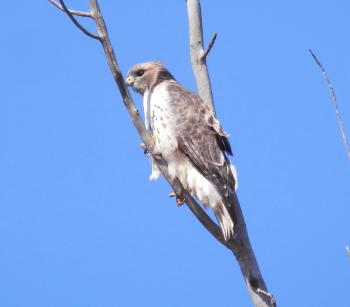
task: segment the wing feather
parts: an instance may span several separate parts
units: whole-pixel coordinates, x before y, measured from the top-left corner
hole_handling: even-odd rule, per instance
[[[216,187],[223,199],[229,201],[224,203],[229,204],[235,186],[235,181],[230,168],[230,163],[225,153],[232,154],[231,147],[228,140],[228,136],[208,106],[204,103],[200,97],[185,89],[180,85],[176,83],[172,83],[168,88],[169,93],[172,97],[174,112],[177,117],[176,123],[178,148],[188,157],[190,161],[199,172]]]

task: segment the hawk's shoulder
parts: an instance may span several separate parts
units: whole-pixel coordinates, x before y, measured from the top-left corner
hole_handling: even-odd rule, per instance
[[[163,82],[166,90],[168,93],[174,97],[176,97],[179,99],[186,100],[190,100],[194,103],[200,104],[203,103],[202,99],[197,95],[193,92],[174,80],[168,80]]]
[[[232,150],[228,140],[229,135],[225,132],[216,116],[209,106],[196,94],[183,86],[174,80],[168,80],[163,82],[170,101],[177,114],[179,114],[178,122],[180,125],[180,130],[185,131],[201,130],[201,134],[215,134],[217,139],[218,144],[223,151],[232,156]],[[198,128],[200,129],[193,129]]]

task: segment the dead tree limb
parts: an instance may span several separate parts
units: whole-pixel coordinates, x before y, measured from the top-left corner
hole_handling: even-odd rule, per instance
[[[255,306],[275,306],[276,304],[272,294],[268,291],[262,276],[250,242],[244,219],[237,196],[235,194],[235,200],[233,205],[237,222],[235,229],[236,236],[234,241],[237,244],[229,246],[236,257],[246,281],[247,286]],[[196,81],[198,91],[201,98],[214,108],[215,105],[213,99],[209,75],[206,63],[206,58],[210,51],[216,39],[216,32],[213,36],[206,50],[203,49],[203,33],[200,0],[186,0],[188,14],[190,45],[191,62]]]
[[[68,10],[72,15],[76,16],[92,18],[92,16],[90,12],[79,11],[73,10]],[[62,5],[54,0],[48,0],[48,1],[61,10],[66,12],[66,11]]]
[[[74,15],[81,16],[81,15],[76,15],[78,14],[77,11],[72,11],[67,8],[63,0],[59,0],[60,5],[56,5],[55,2],[56,1],[49,1],[52,3],[57,7],[64,11],[71,20],[83,33],[92,38],[101,41],[101,37],[90,32],[83,26],[80,24],[74,16]],[[80,12],[80,14],[84,13],[82,12]],[[91,14],[90,12],[91,17],[93,17]]]
[[[203,46],[203,31],[202,24],[201,9],[199,0],[186,0],[187,9],[188,15],[189,35],[190,55],[192,65],[192,69],[195,77],[199,96],[203,99],[203,101],[209,105],[215,113],[215,106],[213,101],[213,97],[211,87],[210,79],[208,71],[206,64],[206,58],[214,44],[217,34],[215,33],[206,51]]]
[[[317,57],[316,56],[311,49],[309,51],[316,63],[320,68],[322,72],[324,78],[328,86],[329,91],[332,98],[332,101],[335,109],[337,121],[338,121],[339,127],[344,145],[347,154],[349,159],[350,159],[350,149],[348,140],[342,118],[338,105],[335,90],[333,84],[332,84],[324,67]]]
[[[98,35],[90,36],[100,41],[104,50],[108,65],[111,71],[120,93],[124,104],[141,139],[150,154],[151,154],[160,170],[171,186],[176,195],[181,196],[191,211],[205,228],[221,243],[233,252],[238,261],[246,282],[247,287],[254,303],[256,307],[267,307],[277,306],[273,297],[268,291],[259,269],[257,262],[250,244],[245,224],[238,200],[236,196],[234,210],[238,221],[235,227],[236,236],[229,241],[225,241],[220,228],[210,218],[196,201],[184,188],[181,183],[177,178],[173,179],[169,176],[165,162],[161,156],[154,154],[154,143],[142,120],[125,84],[123,77],[117,62],[115,54],[110,41],[105,23],[98,4],[98,0],[89,0],[90,10],[89,14],[95,20]],[[59,1],[61,5],[57,6],[53,0],[48,0],[59,8],[64,10],[65,12],[77,27],[86,34],[84,30],[88,31],[78,22],[74,22],[75,18],[72,19],[73,12],[67,8],[62,0]],[[199,82],[203,90],[201,94],[205,93],[211,97],[211,90],[210,83],[205,90],[202,82],[207,83],[209,79]],[[207,69],[205,63],[205,58],[209,52],[211,47],[209,46],[203,60],[199,65],[206,70],[202,70],[207,73]],[[210,45],[214,45],[215,37]],[[200,12],[196,17],[200,17]],[[186,2],[190,4],[190,0]]]

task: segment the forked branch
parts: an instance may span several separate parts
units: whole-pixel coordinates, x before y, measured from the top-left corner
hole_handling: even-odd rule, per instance
[[[248,290],[256,307],[272,307],[276,305],[272,295],[268,291],[259,269],[257,262],[250,244],[243,217],[236,194],[235,199],[234,209],[238,222],[235,228],[236,233],[236,237],[227,242],[224,239],[221,230],[217,225],[205,212],[192,196],[185,190],[181,183],[177,178],[173,179],[169,176],[166,164],[162,157],[154,154],[154,143],[142,120],[126,86],[110,41],[105,23],[98,4],[97,0],[89,0],[90,8],[89,16],[94,19],[98,31],[98,35],[90,34],[85,33],[87,30],[78,23],[74,17],[74,11],[68,9],[62,0],[60,2],[62,7],[57,6],[52,0],[49,0],[68,15],[74,24],[87,35],[100,41],[104,50],[108,64],[123,100],[124,105],[128,111],[132,121],[148,151],[151,154],[160,170],[171,186],[176,195],[180,195],[185,199],[185,203],[200,222],[217,240],[232,251],[238,261],[246,282]],[[198,56],[196,63],[206,70],[207,78],[202,79],[204,83],[197,83],[203,88],[199,95],[207,95],[207,103],[212,102],[211,89],[209,81],[209,77],[205,63],[205,57],[202,62]],[[215,35],[208,47],[206,54],[208,54],[215,40]],[[199,19],[201,19],[200,12],[194,12]],[[192,0],[186,1],[190,7]],[[191,38],[193,33],[190,33]]]
[[[207,49],[203,51],[202,55],[200,57],[200,61],[203,62],[206,58],[211,50],[215,42],[217,37],[217,33],[215,32],[212,37],[208,45]]]
[[[74,11],[67,8],[63,0],[59,0],[59,5],[56,1],[52,0],[49,0],[51,3],[66,13],[67,15],[79,30],[80,30],[86,35],[92,38],[97,40],[101,40],[101,37],[92,33],[85,28],[85,27],[80,24],[74,16],[74,15],[94,18],[91,13],[78,11]]]
[[[72,15],[76,16],[92,18],[92,14],[91,16],[90,12],[80,11],[73,10],[69,9],[70,10],[67,9]],[[67,12],[66,11],[62,5],[56,1],[54,0],[47,0],[59,9],[65,12]]]
[[[203,99],[203,101],[209,105],[215,113],[215,105],[214,105],[210,79],[208,71],[206,64],[206,58],[210,50],[214,43],[216,38],[215,33],[207,49],[207,53],[204,49],[203,44],[203,33],[201,12],[201,8],[199,0],[186,0],[187,9],[188,15],[189,37],[190,55],[192,67],[193,72],[196,80],[196,84],[198,91],[199,96]]]

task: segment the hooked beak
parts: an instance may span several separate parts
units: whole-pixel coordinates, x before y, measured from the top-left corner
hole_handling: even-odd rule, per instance
[[[129,75],[128,75],[125,80],[126,85],[129,86],[133,85],[134,81],[135,81],[133,77]]]

